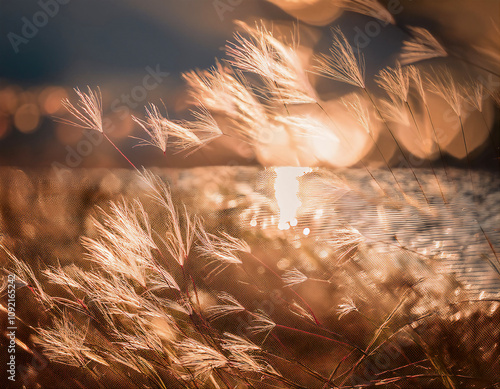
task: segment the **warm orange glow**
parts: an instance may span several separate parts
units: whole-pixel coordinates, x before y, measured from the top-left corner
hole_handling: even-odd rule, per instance
[[[18,106],[19,99],[17,90],[11,87],[0,90],[0,110],[5,112],[9,114],[14,114]]]
[[[14,117],[14,124],[16,128],[20,131],[24,133],[28,133],[32,132],[37,129],[40,121],[40,113],[37,105],[33,104],[25,104],[20,107],[17,110]]]
[[[39,100],[43,110],[46,115],[52,115],[59,111],[62,107],[61,103],[63,99],[68,97],[66,92],[63,88],[59,87],[49,87],[44,89],[40,95]]]

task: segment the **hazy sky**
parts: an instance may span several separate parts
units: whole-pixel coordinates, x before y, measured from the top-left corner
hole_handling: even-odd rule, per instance
[[[185,108],[182,98],[177,98],[184,88],[180,73],[195,68],[205,68],[213,65],[215,57],[224,58],[223,47],[234,31],[234,20],[254,21],[261,18],[292,23],[297,20],[265,0],[0,0],[0,89],[9,84],[19,85],[23,91],[54,85],[69,88],[101,85],[108,105],[134,88],[154,69],[162,74],[168,73],[158,88],[148,94],[147,99],[132,108],[140,110],[149,101],[158,102],[163,100],[174,115]],[[500,1],[496,0],[417,0],[389,0],[401,4],[402,11],[396,18],[399,25],[417,25],[427,27],[444,42],[463,43],[469,46],[490,39],[498,39],[499,34],[490,27],[500,18]],[[11,123],[0,122],[0,165],[50,165],[52,161],[61,161],[67,156],[66,137],[62,136],[55,140],[57,130],[49,116],[44,116],[34,133],[20,134]],[[395,26],[382,26],[381,31],[363,51],[367,61],[367,73],[372,74],[395,58],[390,55],[399,49],[404,34]],[[336,21],[350,39],[358,39],[370,23],[379,23],[366,16],[346,13]],[[329,25],[312,27],[319,37],[313,50],[326,52],[330,43]],[[325,82],[317,87],[322,92],[331,86]],[[1,132],[4,125],[10,126],[10,130]],[[125,145],[131,149],[133,140]],[[28,100],[36,97],[24,95]],[[98,166],[102,162],[94,158]],[[299,25],[306,26],[302,19]]]

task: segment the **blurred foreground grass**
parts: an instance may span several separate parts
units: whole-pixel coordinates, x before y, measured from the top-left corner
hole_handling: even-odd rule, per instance
[[[299,195],[303,205],[297,210],[297,225],[285,231],[277,230],[278,210],[273,190],[274,170],[242,167],[212,167],[208,168],[160,170],[153,171],[169,183],[175,204],[185,203],[189,213],[200,216],[207,231],[213,233],[224,231],[247,242],[259,263],[245,258],[243,267],[230,266],[220,272],[208,261],[193,251],[186,262],[186,271],[194,277],[202,307],[210,307],[217,303],[217,293],[223,291],[231,294],[249,310],[263,311],[281,325],[275,328],[277,339],[251,334],[246,328],[248,318],[222,318],[211,323],[215,330],[247,336],[267,350],[266,360],[284,377],[300,387],[324,387],[320,380],[303,372],[312,367],[324,377],[341,375],[335,383],[342,387],[385,385],[389,387],[496,387],[500,379],[500,329],[499,278],[491,250],[478,229],[476,219],[488,233],[496,248],[499,244],[499,220],[498,177],[488,173],[475,172],[483,190],[476,206],[468,189],[468,175],[453,170],[454,180],[465,184],[446,188],[450,206],[444,206],[430,173],[421,171],[432,206],[426,209],[405,170],[397,170],[415,201],[411,204],[395,195],[392,200],[380,197],[366,173],[354,169],[337,172],[317,169],[301,178]],[[38,273],[49,266],[66,268],[74,264],[83,269],[91,268],[80,242],[83,236],[98,238],[98,233],[90,217],[101,218],[97,206],[109,211],[109,201],[141,201],[158,236],[166,233],[160,211],[148,197],[150,190],[135,173],[125,170],[75,170],[62,173],[6,169],[1,172],[0,217],[1,243]],[[51,362],[42,369],[31,368],[22,377],[26,387],[68,388],[79,387],[128,387],[123,378],[106,369],[96,370],[99,380],[73,368]],[[29,365],[34,349],[31,326],[45,328],[52,320],[26,288],[19,288],[17,314],[23,322],[17,337],[28,346],[19,351],[17,363]],[[333,333],[341,334],[343,341],[372,353],[364,359],[346,349],[341,343],[324,340]],[[238,387],[264,387],[268,384],[240,379]],[[61,288],[50,284],[43,284],[49,294],[61,295]],[[392,179],[387,172],[378,172],[380,181],[390,187]],[[181,383],[167,376],[168,387],[183,387]],[[4,269],[10,268],[8,257],[2,252],[0,256]],[[294,387],[285,381],[272,383],[278,387]],[[183,278],[179,271],[172,270],[176,279]],[[350,380],[343,380],[342,374],[351,376]],[[201,387],[212,387],[208,381]]]

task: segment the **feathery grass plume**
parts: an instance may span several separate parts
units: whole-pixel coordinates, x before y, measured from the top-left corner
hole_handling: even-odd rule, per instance
[[[358,311],[358,309],[352,298],[348,297],[349,298],[343,298],[344,303],[338,305],[338,309],[336,310],[338,313],[338,318],[339,320],[344,316],[354,311]]]
[[[83,238],[83,246],[88,250],[87,259],[98,264],[104,268],[102,269],[113,271],[129,279],[137,281],[141,286],[146,287],[146,279],[145,270],[147,263],[147,259],[143,257],[139,254],[129,250],[123,249],[120,246],[116,247],[115,245],[111,246],[105,242],[88,238]]]
[[[375,18],[385,22],[388,24],[396,24],[393,15],[381,4],[376,0],[334,0],[333,3],[344,10],[352,12],[361,14]]]
[[[64,286],[73,290],[86,290],[82,283],[78,278],[78,273],[83,271],[75,265],[71,265],[64,268],[60,267],[50,267],[42,272],[51,283],[59,285]]]
[[[107,135],[104,131],[103,124],[102,96],[99,88],[94,92],[88,85],[88,93],[84,93],[77,88],[74,89],[79,99],[78,103],[76,105],[70,102],[68,98],[62,99],[62,106],[77,120],[72,120],[60,118],[58,120],[62,122],[76,127],[93,130],[100,132],[103,136],[117,151],[137,172],[137,168],[129,159],[115,144]]]
[[[191,153],[204,146],[209,142],[223,134],[217,123],[210,113],[206,108],[201,107],[199,111],[191,111],[196,120],[192,121],[181,120],[179,121],[174,121],[164,118],[160,121],[170,145],[177,149],[181,152],[187,150]],[[152,144],[156,143],[153,139]]]
[[[250,333],[254,334],[254,335],[262,333],[266,333],[266,337],[276,326],[276,323],[270,318],[268,314],[261,310],[256,310],[258,311],[252,313],[252,320],[251,325],[248,329]]]
[[[384,124],[410,169],[428,205],[429,201],[417,176],[404,151],[393,132],[385,120],[371,95],[368,91],[365,84],[365,68],[364,59],[358,48],[358,54],[356,58],[352,47],[347,40],[338,26],[333,32],[333,43],[330,49],[331,56],[323,54],[316,58],[318,63],[315,68],[319,74],[329,78],[347,83],[362,89],[372,104],[378,115]],[[388,163],[387,167],[392,171]],[[396,181],[395,175],[392,174]],[[402,190],[401,186],[397,186]]]
[[[223,335],[224,336],[221,341],[221,347],[226,350],[232,353],[245,353],[259,351],[261,350],[261,348],[248,340],[228,332],[224,332]]]
[[[105,212],[101,209],[99,209],[104,219],[102,223],[92,218],[93,224],[97,231],[100,238],[106,240],[109,245],[137,253],[148,258],[151,254],[151,250],[159,250],[152,237],[152,232],[148,217],[141,203],[136,200],[131,204],[111,202],[109,211]]]
[[[93,224],[99,234],[99,239],[84,238],[83,243],[88,251],[88,258],[110,272],[116,272],[135,280],[144,287],[146,286],[146,271],[154,265],[152,250],[159,250],[152,238],[151,227],[147,216],[141,204],[137,200],[131,207],[125,204],[111,203],[110,212],[105,215],[103,224],[94,219]],[[172,277],[167,277],[167,283]]]
[[[50,282],[61,285],[73,293],[73,289],[79,290],[84,293],[86,299],[90,302],[94,302],[98,301],[110,314],[122,315],[131,310],[134,311],[141,310],[143,306],[147,306],[146,300],[138,295],[133,286],[128,282],[122,278],[118,277],[114,273],[109,274],[97,271],[84,271],[78,268],[74,267],[65,269],[57,268],[45,271],[44,273],[48,278]],[[62,300],[58,298],[53,298],[58,301],[68,305],[69,308],[82,305],[71,301]]]
[[[231,367],[239,370],[243,372],[261,373],[266,371],[269,365],[267,364],[262,365],[256,358],[248,353],[244,352],[239,352],[235,351],[230,353],[229,360]]]
[[[236,254],[244,252],[250,253],[251,249],[247,243],[241,240],[231,236],[225,232],[218,236],[208,233],[202,228],[198,228],[197,233],[199,243],[196,248],[199,253],[204,257],[212,261],[215,266],[208,276],[209,276],[215,273],[218,274],[226,269],[229,265],[234,264],[238,265],[242,263]]]
[[[428,59],[448,56],[447,51],[439,42],[426,28],[410,26],[408,28],[410,31],[412,39],[403,41],[402,49],[399,58],[402,65],[410,64]]]
[[[179,355],[179,362],[182,367],[187,369],[193,374],[195,378],[201,377],[205,377],[215,369],[221,368],[227,366],[228,360],[223,354],[211,347],[190,338],[186,338],[185,340],[175,343],[175,346]]]
[[[206,309],[205,312],[207,316],[210,320],[216,320],[231,314],[242,312],[247,309],[239,303],[233,296],[226,292],[222,292],[217,295],[218,299],[222,304],[211,306]]]
[[[347,100],[342,97],[342,102],[346,108],[352,115],[356,119],[359,124],[369,135],[373,136],[372,127],[372,120],[370,116],[370,113],[366,105],[362,103],[360,96],[356,94],[353,100]]]
[[[173,121],[166,118],[161,115],[158,108],[151,103],[148,110],[146,107],[147,120],[143,120],[133,117],[133,120],[137,122],[148,134],[151,138],[150,141],[141,139],[141,145],[151,145],[160,148],[165,154],[167,146],[171,145],[181,151],[189,150],[189,154],[204,146],[211,141],[221,136],[222,132],[217,123],[211,114],[201,103],[198,111],[190,111],[196,120],[190,121],[183,120],[179,121]]]
[[[400,124],[404,126],[410,126],[411,123],[409,114],[406,108],[404,101],[398,99],[391,95],[389,100],[381,100],[381,111],[386,119],[388,121]]]
[[[292,313],[302,318],[303,319],[307,320],[316,325],[317,325],[317,318],[316,318],[312,315],[310,311],[303,307],[295,301],[292,301],[294,302],[290,305],[290,309]]]
[[[272,97],[285,105],[292,104],[316,103],[317,99],[316,92],[310,83],[307,75],[295,50],[295,42],[291,47],[284,44],[272,35],[274,34],[266,28],[263,23],[252,28],[242,22],[237,23],[250,37],[246,38],[240,33],[235,34],[235,43],[230,42],[226,47],[227,54],[231,57],[230,63],[240,70],[257,74],[261,76]]]
[[[485,98],[486,100],[486,94],[484,86],[481,82],[472,80],[468,81],[470,82],[465,83],[462,87],[466,102],[476,109],[481,113],[483,113],[484,103]]]
[[[103,133],[102,106],[102,97],[99,87],[95,92],[87,85],[88,93],[83,92],[78,88],[74,89],[79,99],[78,103],[75,106],[68,98],[62,99],[62,105],[69,113],[75,117],[76,121],[73,121],[65,119],[60,119],[66,123],[81,128],[94,130]]]
[[[43,348],[45,354],[51,361],[77,367],[84,367],[89,361],[93,361],[103,365],[108,365],[106,361],[94,352],[90,347],[85,345],[85,340],[88,328],[88,325],[83,326],[74,324],[71,318],[67,312],[63,311],[62,317],[59,319],[55,318],[51,329],[38,328],[38,334],[34,341]]]
[[[153,104],[149,104],[149,107],[145,108],[147,118],[144,120],[138,118],[132,115],[132,119],[141,126],[142,129],[147,133],[151,140],[141,139],[140,145],[150,145],[158,148],[162,150],[164,154],[166,153],[168,134],[165,128],[164,122],[165,118],[161,115],[157,106]]]
[[[154,266],[154,272],[148,275],[147,279],[148,285],[148,291],[151,292],[158,290],[169,289],[175,289],[179,291],[181,290],[175,279],[170,273],[160,266]]]
[[[23,261],[19,259],[12,253],[0,242],[0,249],[4,251],[7,255],[13,265],[13,275],[14,273],[18,282],[22,283],[31,290],[40,303],[42,303],[46,307],[52,307],[53,303],[51,298],[44,290],[40,282],[36,276],[32,268],[27,264]]]
[[[445,100],[459,118],[463,118],[465,98],[463,92],[463,88],[458,85],[451,73],[450,69],[446,67],[438,71],[434,70],[433,76],[429,76],[427,79],[430,91]]]
[[[281,277],[284,284],[287,287],[300,284],[308,280],[308,277],[298,270],[299,269],[294,268],[285,272]]]
[[[192,103],[197,104],[202,104],[211,111],[223,115],[231,120],[235,135],[252,144],[259,140],[260,128],[267,127],[268,120],[266,110],[246,83],[242,75],[237,73],[228,67],[216,62],[215,66],[208,70],[199,71],[191,71],[182,75],[190,87],[190,94],[193,99]]]
[[[410,73],[410,79],[413,83],[417,90],[425,106],[428,107],[427,96],[427,95],[422,78],[421,72],[419,68],[416,67],[418,66],[412,66],[411,65],[409,75]]]
[[[189,127],[196,133],[198,138],[202,143],[198,148],[220,137],[223,133],[218,124],[208,109],[200,103],[198,106],[199,109],[195,111],[191,111],[196,120],[190,122]]]
[[[484,89],[484,85],[478,81],[477,82],[473,82],[470,86],[470,88],[466,88],[466,90],[471,90],[471,89],[475,92],[471,95],[470,96],[469,101],[472,105],[474,107],[480,112],[482,113],[483,111],[483,105],[485,97]]]
[[[365,238],[356,228],[349,226],[342,228],[337,230],[333,238],[329,240],[331,247],[339,252],[339,257],[338,262],[343,263],[351,259],[352,254],[356,252],[359,246],[365,241]]]
[[[381,70],[378,75],[376,79],[377,84],[385,90],[389,95],[393,95],[407,103],[410,83],[410,79],[411,67],[406,66],[403,68],[399,62],[398,62],[394,68],[389,67]]]
[[[315,57],[317,64],[313,67],[317,73],[331,79],[343,82],[365,89],[365,66],[364,57],[357,48],[356,56],[352,47],[349,43],[339,27],[332,28],[333,40],[330,50],[330,55],[321,54]]]
[[[138,351],[142,350],[153,351],[159,355],[163,355],[168,353],[159,334],[154,327],[151,318],[145,318],[138,316],[128,327],[126,333],[117,329],[117,338],[113,343],[125,349],[133,351]],[[173,324],[173,320],[169,320],[169,331],[174,334],[169,335],[169,341],[173,340],[178,333]]]
[[[170,191],[160,178],[145,170],[142,175],[142,178],[152,191],[150,194],[151,198],[161,205],[167,213],[167,225],[169,229],[166,234],[166,238],[162,240],[168,252],[176,261],[182,268],[189,255],[197,229],[201,227],[201,224],[197,218],[189,215],[185,205],[182,220],[178,211],[173,202]]]
[[[156,352],[161,353],[163,352],[163,348],[161,340],[154,331],[149,331],[149,334],[139,333],[131,335],[127,333],[118,332],[119,336],[119,341],[115,341],[114,344],[118,346],[122,349],[130,350],[136,352],[153,350]]]
[[[260,352],[261,348],[248,340],[230,333],[224,332],[224,336],[221,340],[221,347],[230,353],[229,358],[231,367],[247,372],[257,372],[262,373],[267,372],[276,375],[280,375],[261,357],[256,358],[254,354]]]

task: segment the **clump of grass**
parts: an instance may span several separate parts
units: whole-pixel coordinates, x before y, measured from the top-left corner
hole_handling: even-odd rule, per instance
[[[159,230],[151,224],[148,212],[138,201],[114,203],[93,222],[96,237],[83,239],[86,255],[79,265],[48,267],[39,278],[23,262],[12,256],[15,271],[22,285],[31,285],[29,292],[51,319],[53,324],[35,329],[34,346],[53,362],[79,368],[95,386],[111,386],[105,376],[115,377],[122,387],[146,386],[156,388],[179,387],[266,387],[270,385],[289,388],[367,386],[397,383],[431,387],[458,387],[465,382],[484,382],[471,371],[459,373],[444,362],[451,357],[435,353],[438,340],[432,340],[434,322],[443,325],[453,317],[455,306],[464,294],[452,284],[446,287],[450,295],[459,292],[456,299],[428,306],[421,300],[432,299],[433,282],[427,273],[410,271],[404,284],[391,286],[374,281],[379,270],[365,266],[363,258],[370,255],[372,244],[358,231],[348,226],[332,231],[330,240],[336,254],[336,265],[330,270],[312,272],[302,267],[283,270],[259,256],[247,242],[223,232],[215,233],[206,231],[200,219],[189,214],[188,210],[174,201],[168,188],[155,176],[148,174],[144,176],[156,215],[155,226],[167,226]],[[319,309],[323,304],[311,292],[328,297],[329,310]],[[390,359],[381,367],[369,372],[379,358]],[[389,248],[396,255],[410,255],[405,248]],[[477,301],[478,312],[482,312],[487,301]],[[44,290],[51,284],[57,286],[56,293]],[[420,277],[427,277],[426,285],[421,284]],[[305,349],[310,349],[310,357],[304,357]],[[471,309],[474,303],[464,301]],[[491,358],[499,351],[493,348]]]

